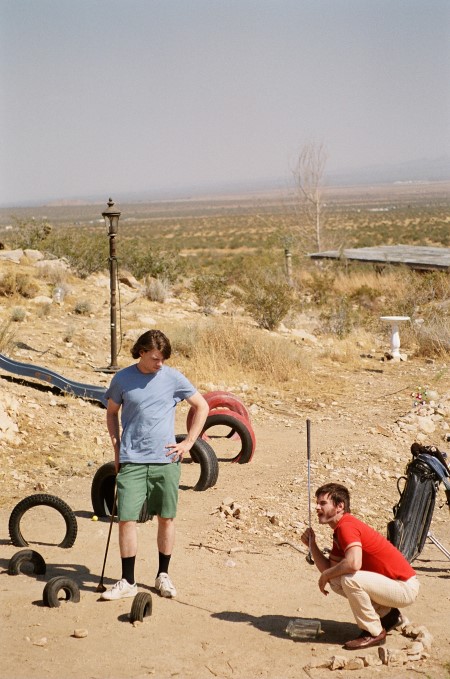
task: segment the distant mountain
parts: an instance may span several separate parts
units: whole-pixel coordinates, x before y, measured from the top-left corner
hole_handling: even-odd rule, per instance
[[[113,192],[112,198],[120,203],[139,203],[194,200],[199,200],[213,197],[238,196],[286,191],[293,187],[293,179],[287,170],[285,177],[270,177],[247,180],[212,182],[206,182],[193,185],[154,188],[145,190]],[[397,183],[430,182],[450,181],[450,155],[444,155],[434,159],[426,158],[394,164],[376,164],[358,168],[327,171],[324,178],[328,186],[358,186]],[[15,204],[16,207],[51,206],[70,206],[96,204],[106,204],[108,195],[96,193],[83,195],[54,197],[37,201],[23,201]],[[0,208],[11,207],[4,203]]]
[[[450,156],[445,155],[438,158],[432,159],[422,159],[395,164],[379,164],[352,170],[345,170],[332,172],[327,175],[327,183],[334,185],[376,184],[400,182],[430,182],[450,180]]]

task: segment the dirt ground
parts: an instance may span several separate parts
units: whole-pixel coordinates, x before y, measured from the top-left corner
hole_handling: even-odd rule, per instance
[[[155,520],[139,525],[139,549],[136,571],[139,590],[152,593],[153,614],[134,626],[129,620],[132,599],[102,603],[97,590],[108,536],[109,518],[92,519],[91,482],[97,468],[112,458],[105,426],[105,411],[97,404],[60,394],[1,372],[0,396],[16,399],[17,442],[1,442],[0,563],[2,665],[0,675],[5,679],[118,679],[171,678],[296,679],[300,677],[430,677],[434,679],[450,676],[449,600],[450,560],[430,541],[414,564],[422,585],[418,601],[405,612],[411,622],[425,625],[434,638],[429,657],[399,668],[382,665],[356,670],[307,669],[310,662],[335,656],[355,657],[341,648],[344,641],[358,634],[346,601],[335,595],[323,596],[317,587],[318,571],[306,562],[300,535],[308,519],[306,418],[312,422],[311,480],[313,488],[330,479],[345,483],[351,488],[354,513],[384,533],[398,495],[396,483],[407,465],[415,433],[395,434],[394,423],[411,410],[411,385],[439,380],[440,390],[449,390],[445,364],[410,360],[397,364],[380,362],[379,357],[364,359],[350,370],[337,364],[335,370],[346,385],[345,393],[323,401],[302,397],[300,402],[255,391],[239,392],[239,396],[250,409],[257,445],[250,464],[231,464],[222,448],[219,457],[219,477],[216,486],[200,493],[193,490],[200,468],[188,460],[183,464],[176,541],[170,572],[179,594],[175,600],[161,599],[153,588],[157,564]],[[85,363],[99,364],[106,345],[103,320],[86,321],[86,335],[92,331],[89,358],[74,356],[74,347],[56,341],[33,316],[21,330],[22,347],[14,354],[14,359],[48,366],[63,374],[93,384],[107,384],[109,376],[93,372]],[[11,544],[7,526],[11,510],[22,498],[36,492],[48,492],[66,500],[77,516],[78,536],[71,549],[57,547],[65,532],[60,514],[44,507],[31,510],[23,517],[22,533],[47,562],[46,575],[8,575],[9,559],[20,549]],[[64,574],[80,585],[80,603],[62,601],[59,608],[46,608],[41,597],[47,580]],[[294,641],[285,632],[288,620],[299,617],[320,620],[322,633],[316,640]],[[448,549],[450,545],[449,512],[441,489],[431,529]],[[109,586],[121,576],[116,524],[113,525],[104,581]],[[403,649],[409,640],[396,630],[388,635],[388,648]],[[241,506],[240,516],[224,518],[218,508],[233,501]],[[186,408],[181,404],[177,414],[177,434],[185,431]],[[316,528],[322,547],[330,546],[330,529]],[[427,443],[446,448],[436,432]],[[74,638],[74,629],[87,629],[87,637]],[[377,658],[377,648],[365,652]],[[157,309],[150,312],[158,322]]]

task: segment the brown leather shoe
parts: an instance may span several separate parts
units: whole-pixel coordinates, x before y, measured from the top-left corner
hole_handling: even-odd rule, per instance
[[[381,645],[385,643],[386,636],[386,632],[383,628],[381,632],[378,636],[371,636],[367,631],[362,631],[359,637],[354,640],[348,641],[344,644],[344,648],[348,650],[358,650]]]

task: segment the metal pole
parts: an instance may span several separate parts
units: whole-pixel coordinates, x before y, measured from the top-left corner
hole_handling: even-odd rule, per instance
[[[117,334],[116,311],[116,296],[117,274],[117,265],[115,239],[115,234],[109,234],[110,244],[109,264],[110,266],[110,324],[111,346],[111,362],[109,368],[111,370],[118,370],[117,359]]]

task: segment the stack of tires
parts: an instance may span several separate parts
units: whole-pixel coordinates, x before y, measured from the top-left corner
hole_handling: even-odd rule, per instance
[[[250,415],[242,401],[232,393],[225,391],[213,391],[202,394],[209,406],[209,413],[202,431],[202,439],[211,443],[213,439],[217,442],[217,449],[220,445],[220,460],[226,460],[243,464],[251,461],[255,452],[256,442],[255,435],[250,420]],[[186,424],[188,431],[194,415],[194,409],[192,408],[188,411]]]

